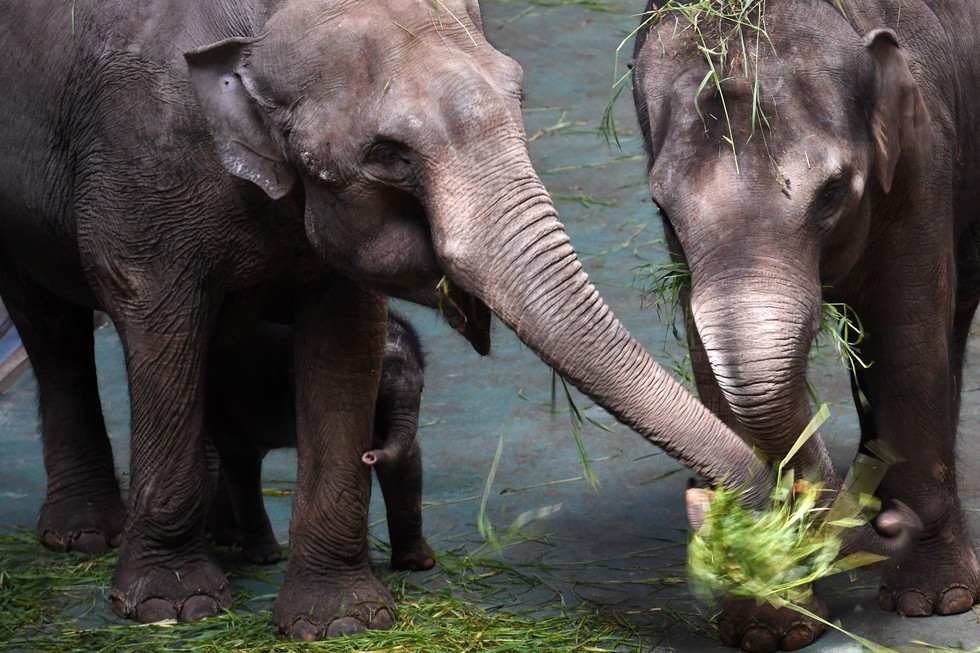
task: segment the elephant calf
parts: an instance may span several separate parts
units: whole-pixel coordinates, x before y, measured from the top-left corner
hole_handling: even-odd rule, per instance
[[[244,343],[215,353],[209,363],[206,397],[206,424],[220,456],[219,480],[210,518],[211,534],[222,544],[238,543],[246,560],[264,564],[278,561],[282,554],[263,504],[260,476],[263,456],[271,449],[296,446],[296,426],[292,328],[265,322]],[[418,335],[403,317],[389,312],[382,370],[375,413],[372,448],[361,456],[364,463],[374,467],[385,500],[393,568],[401,570],[423,570],[433,567],[436,555],[423,537],[421,508],[422,474],[421,452],[416,437],[420,401],[424,378],[424,357]]]

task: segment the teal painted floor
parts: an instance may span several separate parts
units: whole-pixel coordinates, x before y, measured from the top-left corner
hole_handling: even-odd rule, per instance
[[[524,526],[522,536],[493,556],[541,582],[515,582],[509,573],[494,581],[500,588],[486,601],[501,610],[584,601],[615,608],[640,628],[651,651],[728,651],[717,643],[706,619],[711,612],[693,599],[684,582],[687,531],[682,493],[692,474],[575,394],[577,404],[603,428],[588,423],[583,433],[586,452],[601,486],[597,491],[585,481],[561,388],[556,410],[551,407],[552,372],[499,323],[494,330],[494,355],[482,360],[430,310],[398,304],[422,333],[429,361],[419,435],[425,457],[425,532],[437,552],[487,552],[476,526],[482,496],[499,444],[501,453],[485,512],[500,533],[528,511],[551,513]],[[534,164],[552,194],[586,269],[620,319],[666,366],[684,355],[673,346],[655,309],[644,310],[634,278],[638,266],[661,259],[659,222],[646,192],[640,142],[628,93],[621,98],[616,113],[621,148],[607,143],[598,130],[615,78],[625,72],[624,62],[615,67],[615,50],[637,23],[638,2],[555,2],[484,2],[484,21],[489,40],[521,63],[525,70],[525,116]],[[29,373],[0,399],[0,529],[32,528],[45,493],[33,379]],[[980,647],[978,611],[954,617],[913,620],[880,611],[875,577],[860,575],[831,582],[827,594],[833,613],[848,630],[892,648],[920,640],[944,646]],[[980,369],[967,368],[959,459],[962,495],[975,542],[980,544]],[[111,328],[98,331],[97,344],[104,405],[123,483],[127,476],[128,403],[118,343]],[[822,432],[841,468],[852,458],[858,432],[842,370],[833,362],[820,362],[810,376],[822,399],[833,404],[834,417]],[[264,482],[268,488],[288,488],[296,474],[294,452],[280,450],[267,459]],[[278,535],[285,541],[290,507],[288,495],[266,498]],[[861,647],[838,633],[830,633],[809,651],[859,651]],[[372,517],[381,520],[380,492],[375,491]],[[417,574],[419,580],[438,579],[437,571]],[[975,360],[980,341],[974,338],[969,348]],[[379,523],[373,531],[383,540],[387,535]]]

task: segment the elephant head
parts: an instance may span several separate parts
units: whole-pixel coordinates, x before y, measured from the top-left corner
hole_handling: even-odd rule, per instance
[[[747,486],[751,498],[766,495],[769,481],[752,450],[661,370],[613,316],[583,271],[548,194],[531,166],[521,115],[522,71],[518,64],[486,43],[476,0],[363,1],[355,13],[332,1],[277,4],[257,37],[230,39],[188,54],[192,86],[206,116],[223,166],[232,174],[258,184],[273,200],[287,196],[303,198],[307,236],[328,266],[384,292],[431,304],[441,278],[487,306],[546,362],[631,427],[713,481]]]
[[[634,97],[649,156],[649,190],[660,209],[672,252],[690,268],[689,302],[693,350],[708,360],[697,379],[703,398],[772,460],[784,457],[811,417],[806,378],[808,355],[822,319],[821,299],[849,274],[874,237],[871,202],[902,202],[909,184],[899,182],[914,170],[917,151],[922,151],[927,112],[894,33],[881,29],[861,35],[831,2],[772,3],[759,18],[764,35],[746,33],[742,46],[733,45],[724,62],[704,55],[733,30],[729,21],[695,28],[687,18],[665,11],[657,24],[642,31],[636,42]],[[841,486],[820,439],[814,437],[793,460],[796,467],[812,467],[829,483]]]

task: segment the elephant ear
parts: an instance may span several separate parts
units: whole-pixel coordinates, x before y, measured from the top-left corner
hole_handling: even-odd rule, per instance
[[[888,29],[876,29],[865,35],[865,41],[875,61],[878,73],[872,127],[876,151],[875,174],[882,188],[886,193],[890,191],[897,165],[903,153],[908,154],[914,150],[929,117],[917,85],[912,75],[905,57],[900,49],[895,33]]]
[[[260,113],[258,102],[251,90],[253,86],[242,64],[254,39],[232,38],[184,54],[188,65],[190,84],[208,124],[221,163],[229,173],[257,184],[273,199],[281,198],[289,193],[296,181],[295,172],[286,160],[279,142],[274,138]]]

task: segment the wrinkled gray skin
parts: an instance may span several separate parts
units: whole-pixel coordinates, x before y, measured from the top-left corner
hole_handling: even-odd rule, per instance
[[[545,361],[622,421],[709,479],[747,487],[746,501],[759,501],[770,483],[751,450],[657,366],[616,320],[586,277],[548,195],[530,164],[520,110],[521,68],[485,42],[474,0],[146,0],[96,0],[69,8],[55,0],[0,4],[0,89],[0,290],[37,373],[48,493],[37,524],[40,538],[52,549],[96,550],[122,540],[109,598],[117,614],[142,621],[200,619],[230,605],[228,585],[206,537],[209,484],[204,428],[205,373],[210,352],[242,338],[264,316],[294,324],[298,469],[286,580],[273,609],[276,629],[294,638],[311,639],[392,624],[394,602],[369,568],[366,525],[371,473],[360,457],[369,449],[383,353],[388,293],[440,307],[481,352],[486,350],[489,308]],[[105,309],[117,327],[124,351],[131,399],[131,475],[125,522],[97,394],[91,330],[93,308]]]
[[[239,544],[244,559],[264,565],[280,560],[281,550],[265,510],[261,487],[262,459],[270,449],[296,446],[296,426],[292,328],[265,322],[241,343],[213,353],[209,361],[206,391],[205,424],[220,457],[219,477],[209,519],[209,530],[220,544]],[[388,316],[383,362],[375,413],[371,450],[364,453],[361,460],[375,470],[385,500],[393,569],[420,570],[432,568],[436,556],[422,534],[422,457],[416,434],[424,374],[424,359],[420,341],[409,323],[391,311]]]
[[[868,334],[860,349],[863,359],[874,363],[854,379],[872,408],[861,412],[862,442],[879,439],[905,459],[886,476],[880,493],[886,501],[902,501],[920,516],[925,527],[907,555],[885,571],[880,592],[881,607],[914,617],[967,611],[980,593],[980,574],[957,495],[955,448],[962,363],[970,324],[980,297],[980,134],[975,127],[980,105],[980,3],[871,0],[843,3],[849,18],[821,0],[769,0],[765,5],[768,38],[758,52],[758,86],[771,129],[757,128],[750,140],[754,74],[739,67],[724,72],[723,97],[734,128],[740,170],[736,172],[718,93],[708,87],[697,100],[706,122],[697,115],[694,98],[708,68],[681,25],[671,18],[638,36],[635,63],[635,100],[648,151],[650,191],[662,214],[672,253],[691,268],[689,338],[699,394],[710,409],[772,459],[782,459],[811,417],[805,378],[808,354],[821,319],[821,299],[847,303],[860,317]],[[821,626],[735,607],[721,618],[723,641],[752,650],[794,649],[813,640]],[[814,440],[792,460],[796,467],[814,470],[833,488],[840,484],[821,441]]]

